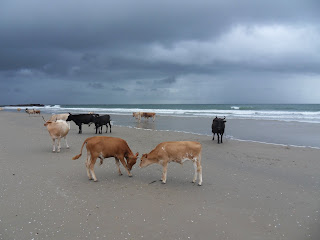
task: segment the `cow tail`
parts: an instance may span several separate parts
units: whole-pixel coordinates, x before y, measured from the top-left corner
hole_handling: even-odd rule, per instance
[[[83,148],[86,143],[87,143],[88,139],[86,139],[83,143],[83,144],[81,148],[80,154],[77,155],[72,158],[72,160],[75,160],[81,157]]]

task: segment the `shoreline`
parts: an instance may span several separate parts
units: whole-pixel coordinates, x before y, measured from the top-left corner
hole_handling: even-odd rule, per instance
[[[206,136],[178,132],[137,129],[127,127],[113,126],[111,133],[101,135],[124,138],[133,152],[139,152],[139,159],[132,169],[133,178],[129,178],[122,167],[123,176],[118,176],[117,169],[113,159],[105,159],[103,165],[96,164],[94,169],[99,182],[89,181],[85,169],[86,149],[80,159],[74,161],[70,159],[79,153],[83,142],[86,138],[95,136],[93,127],[83,126],[83,134],[78,134],[78,127],[72,122],[67,139],[71,149],[66,149],[63,138],[60,153],[52,153],[52,142],[41,117],[30,117],[26,114],[0,112],[0,160],[2,164],[0,171],[0,201],[1,205],[0,226],[0,239],[126,239],[232,239],[245,240],[264,239],[303,240],[312,239],[317,240],[319,236],[320,214],[319,206],[320,193],[319,158],[320,150],[311,148],[288,147],[226,139],[223,144],[218,144]],[[167,183],[162,185],[159,181],[162,170],[160,165],[152,165],[139,170],[140,155],[150,152],[159,142],[182,140],[199,141],[202,145],[203,185],[200,187],[191,183],[194,169],[191,163],[187,161],[182,166],[171,162],[168,167]],[[46,120],[50,115],[44,115]]]
[[[320,149],[320,123],[292,122],[272,120],[240,119],[227,119],[224,137],[224,139],[231,139],[241,141],[255,142],[268,144],[272,144],[284,146],[301,147]],[[212,138],[211,127],[212,119],[208,117],[196,117],[168,116],[158,115],[154,123],[150,120],[146,121],[144,119],[139,123],[130,115],[122,115],[110,114],[112,123],[116,126],[121,126],[146,129],[166,131],[183,132],[193,134],[198,134]],[[4,111],[18,114],[19,112],[13,111]],[[42,113],[42,115],[52,115],[49,113]],[[23,111],[19,114],[25,114]]]

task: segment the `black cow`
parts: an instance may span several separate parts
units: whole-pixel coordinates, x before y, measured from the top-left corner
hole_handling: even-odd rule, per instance
[[[221,143],[223,143],[222,138],[224,133],[225,127],[225,121],[226,123],[225,116],[222,120],[222,118],[219,118],[217,117],[213,119],[212,126],[213,139],[211,140],[214,140],[214,137],[216,133],[218,137],[218,144],[220,143],[219,139],[219,135],[221,139]]]
[[[69,115],[66,121],[74,121],[74,122],[79,128],[79,134],[83,133],[82,132],[82,124],[88,124],[90,126],[91,123],[93,123],[95,118],[100,116],[98,115],[100,114],[73,114],[69,113]]]
[[[108,130],[108,123],[110,127],[110,134],[111,132],[111,122],[110,115],[104,115],[94,118],[93,123],[95,124],[96,130],[96,135],[99,127],[100,128],[99,131],[100,134],[102,134],[102,129],[103,125],[106,125],[106,134]]]

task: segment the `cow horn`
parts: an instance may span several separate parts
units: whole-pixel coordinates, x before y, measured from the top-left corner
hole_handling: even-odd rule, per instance
[[[42,117],[44,121],[45,122],[46,122],[43,116]]]

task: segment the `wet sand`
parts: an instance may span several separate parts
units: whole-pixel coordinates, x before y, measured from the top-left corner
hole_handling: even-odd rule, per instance
[[[182,165],[171,163],[168,168],[167,184],[163,185],[160,180],[162,169],[158,164],[140,170],[137,163],[132,170],[133,177],[129,178],[121,165],[123,176],[118,176],[117,169],[113,159],[106,159],[101,167],[96,163],[95,170],[99,182],[88,181],[84,164],[86,154],[74,162],[70,159],[80,152],[81,145],[86,138],[95,135],[93,127],[83,126],[83,134],[79,135],[76,125],[71,122],[71,129],[67,137],[71,149],[66,149],[63,139],[61,153],[52,153],[51,140],[41,117],[30,117],[26,114],[1,111],[0,116],[0,207],[0,239],[169,239],[238,239],[242,240],[259,239],[286,239],[290,240],[319,239],[320,195],[320,149],[302,148],[247,142],[225,139],[223,144],[219,144],[210,137],[183,133],[137,129],[113,126],[112,133],[102,135],[118,137],[125,139],[134,153],[138,151],[141,155],[150,151],[159,143],[165,141],[190,140],[199,141],[202,145],[203,186],[192,185],[193,167],[191,162],[186,162]],[[44,115],[47,120],[49,115]]]

